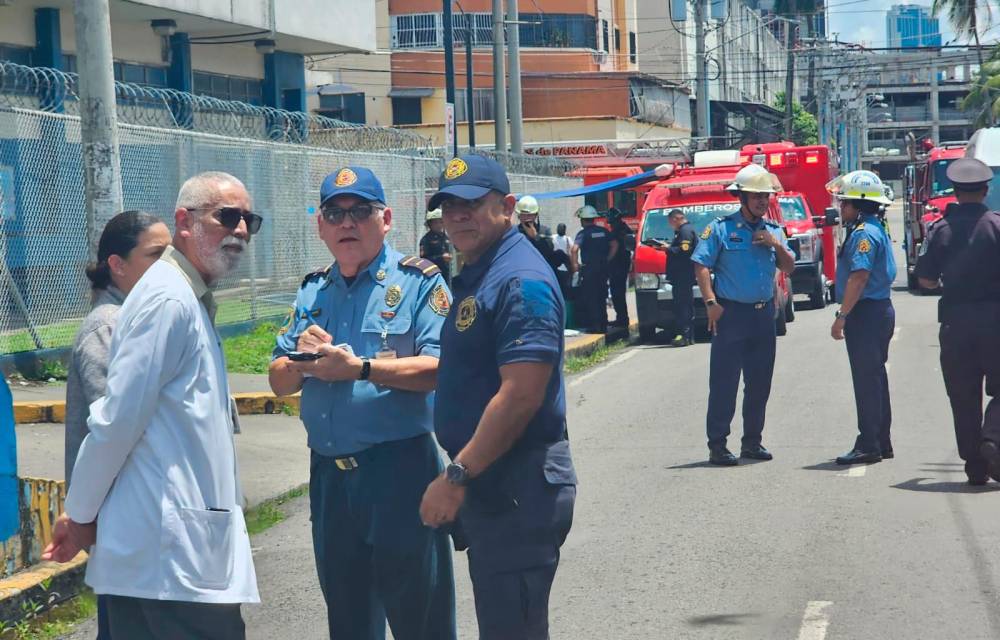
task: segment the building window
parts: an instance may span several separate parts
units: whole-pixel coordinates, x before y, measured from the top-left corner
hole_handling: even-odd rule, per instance
[[[571,48],[597,49],[596,17],[576,14],[529,14],[521,13],[519,26],[520,44],[525,47]]]
[[[10,45],[0,45],[0,61],[5,61],[21,65],[28,66],[32,66],[32,57],[33,49],[29,47],[25,47]]]
[[[621,51],[621,44],[620,31],[617,27],[614,30],[614,41],[616,53]]]
[[[167,68],[163,67],[118,61],[113,64],[115,81],[155,87],[167,87]]]
[[[409,14],[392,16],[392,46],[399,49],[416,48],[432,48],[440,46],[439,30],[438,26],[440,14],[426,13],[424,14]],[[455,25],[453,20],[453,30]]]
[[[456,44],[465,43],[466,31],[471,23],[473,46],[489,46],[493,44],[492,13],[459,13],[453,15],[453,39]]]
[[[320,96],[320,106],[316,113],[322,116],[357,124],[366,124],[365,107],[365,96],[364,92],[354,93]]]
[[[637,63],[637,49],[636,34],[633,32],[629,32],[629,59],[630,63],[635,64]]]
[[[224,100],[230,100],[244,102],[255,105],[263,105],[262,82],[257,79],[195,71],[193,75],[194,87],[194,93]]]
[[[493,120],[494,116],[494,93],[493,89],[473,89],[473,99],[474,119],[478,121],[485,120]],[[466,89],[458,89],[456,92],[456,122],[466,122],[468,119],[466,113]]]
[[[393,125],[417,125],[422,123],[422,117],[421,98],[392,98],[393,120]]]
[[[603,51],[610,52],[609,37],[609,24],[607,20],[602,20]]]

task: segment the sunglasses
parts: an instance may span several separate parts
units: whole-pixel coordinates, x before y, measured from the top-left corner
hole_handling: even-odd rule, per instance
[[[223,207],[218,209],[202,208],[191,210],[209,210],[213,211],[213,217],[229,230],[236,230],[242,219],[246,224],[247,230],[249,235],[253,235],[259,232],[262,225],[263,218],[259,215],[244,210],[238,207]]]
[[[335,225],[339,225],[344,221],[345,217],[349,215],[354,223],[360,223],[368,219],[378,209],[370,204],[358,204],[353,207],[346,209],[331,205],[325,206],[321,208],[321,214],[326,222]]]
[[[486,201],[489,195],[487,194],[472,200],[468,200],[456,197],[452,197],[448,198],[442,202],[440,207],[442,214],[446,214],[454,212],[467,211],[474,211],[480,208]]]

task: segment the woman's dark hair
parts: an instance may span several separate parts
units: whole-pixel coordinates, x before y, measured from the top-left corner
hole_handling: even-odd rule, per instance
[[[113,254],[125,258],[138,245],[140,235],[154,225],[163,221],[154,215],[140,210],[131,210],[117,214],[108,221],[103,230],[98,244],[97,257],[97,262],[87,266],[85,272],[92,285],[92,289],[106,289],[112,284],[111,273],[108,260]]]
[[[559,223],[557,226],[557,234],[560,235],[565,235],[566,233],[566,224],[564,223]]]

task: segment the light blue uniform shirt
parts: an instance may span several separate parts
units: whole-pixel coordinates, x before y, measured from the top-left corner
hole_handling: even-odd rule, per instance
[[[838,256],[836,279],[836,296],[838,302],[842,302],[850,272],[861,270],[871,272],[860,299],[886,299],[890,297],[892,284],[896,276],[896,268],[891,242],[885,229],[875,215],[862,215],[859,221],[844,243]]]
[[[714,290],[717,297],[744,303],[754,303],[768,301],[774,297],[776,267],[775,249],[753,245],[752,238],[754,232],[765,228],[788,249],[787,239],[781,227],[765,219],[753,226],[746,221],[741,212],[738,211],[728,216],[716,219],[707,226],[692,256],[692,261],[713,270],[715,278]]]
[[[294,315],[286,331],[278,336],[274,359],[296,350],[298,338],[310,324],[317,324],[333,337],[333,344],[348,343],[356,355],[374,359],[385,343],[399,358],[420,355],[439,357],[441,329],[450,307],[450,293],[438,269],[429,261],[418,258],[405,258],[412,267],[399,264],[405,257],[385,243],[381,252],[348,288],[335,263],[327,271],[309,275],[297,294]],[[304,383],[301,402],[301,417],[307,431],[309,448],[323,456],[342,456],[359,452],[379,443],[406,439],[434,431],[429,393],[395,389],[365,381],[326,382],[308,377]]]

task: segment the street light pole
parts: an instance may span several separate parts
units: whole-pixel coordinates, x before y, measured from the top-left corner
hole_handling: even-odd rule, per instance
[[[495,151],[501,153],[506,152],[506,122],[507,118],[505,66],[504,61],[504,23],[503,0],[492,0],[492,10],[494,45],[493,54],[494,83],[494,106],[495,140],[494,147]]]
[[[445,73],[446,89],[445,120],[446,140],[451,143],[453,157],[458,157],[458,143],[455,122],[455,90],[453,48],[453,26],[451,4],[452,0],[443,0],[443,14]]]
[[[508,62],[510,91],[508,108],[510,120],[510,151],[514,154],[519,154],[523,152],[523,142],[522,131],[523,127],[522,110],[522,99],[519,52],[519,17],[517,0],[507,0],[507,22],[509,29],[507,46],[508,50]]]
[[[86,241],[91,262],[95,260],[99,234],[99,225],[121,211],[123,206],[120,160],[117,136],[117,119],[110,23],[108,0],[76,0],[74,10],[79,86],[81,142],[84,169]]]
[[[696,73],[697,77],[696,104],[696,110],[699,136],[708,139],[711,135],[709,83],[707,68],[705,38],[705,27],[706,13],[705,0],[694,0],[694,6],[696,53]]]

